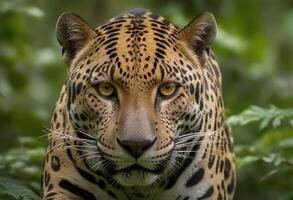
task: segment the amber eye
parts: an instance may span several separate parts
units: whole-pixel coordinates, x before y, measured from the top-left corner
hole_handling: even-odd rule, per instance
[[[97,88],[99,93],[103,96],[108,97],[114,94],[115,89],[114,88],[111,84],[107,83],[101,83],[99,84],[98,84]]]
[[[177,89],[177,85],[174,83],[166,83],[159,87],[159,92],[161,96],[166,97],[170,97],[174,94],[176,93]]]

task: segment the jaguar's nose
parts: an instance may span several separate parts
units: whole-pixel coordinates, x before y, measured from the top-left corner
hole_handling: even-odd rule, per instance
[[[118,138],[117,137],[117,141],[120,146],[124,149],[132,156],[137,159],[138,158],[148,149],[155,143],[156,139],[157,138],[155,138],[151,140],[136,141],[128,140],[121,140]]]

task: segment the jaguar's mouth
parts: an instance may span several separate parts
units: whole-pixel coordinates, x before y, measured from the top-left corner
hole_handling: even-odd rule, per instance
[[[116,170],[113,174],[113,178],[119,185],[128,187],[139,186],[145,186],[153,184],[157,180],[160,175],[158,174],[160,174],[158,170],[152,170],[144,167],[137,164],[134,164],[130,166],[122,169]]]
[[[114,171],[114,175],[120,173],[126,173],[126,174],[131,172],[135,172],[148,173],[158,174],[161,172],[157,169],[152,170],[144,167],[137,164],[134,164],[130,166],[119,170]]]

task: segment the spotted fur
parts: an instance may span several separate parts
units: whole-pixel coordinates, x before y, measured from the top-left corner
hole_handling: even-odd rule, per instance
[[[224,121],[224,107],[222,98],[220,69],[209,46],[217,33],[214,17],[208,13],[201,14],[185,27],[180,30],[162,17],[144,9],[135,9],[126,12],[110,20],[106,24],[94,29],[78,16],[71,13],[65,13],[58,20],[56,32],[57,38],[63,49],[63,57],[68,67],[68,78],[62,89],[53,114],[44,164],[42,190],[42,200],[112,200],[116,199],[123,200],[147,199],[158,200],[200,200],[207,199],[228,200],[233,199],[236,178],[235,171],[232,136]],[[158,89],[161,85],[169,82],[176,83],[176,90],[173,95],[167,98],[159,94]],[[106,97],[100,94],[97,88],[102,83],[109,83],[116,89],[112,96]]]

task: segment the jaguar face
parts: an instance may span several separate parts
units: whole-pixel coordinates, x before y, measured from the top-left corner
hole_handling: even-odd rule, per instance
[[[191,145],[187,145],[191,136],[196,130],[204,112],[204,81],[202,70],[206,52],[208,52],[208,45],[214,37],[215,31],[215,23],[213,17],[208,14],[203,14],[182,30],[178,29],[161,17],[146,12],[142,15],[128,13],[112,20],[108,24],[101,26],[94,30],[76,15],[68,13],[60,17],[57,27],[57,38],[65,50],[64,58],[69,66],[68,92],[67,107],[71,124],[77,132],[80,156],[85,163],[93,171],[101,171],[111,177],[113,181],[123,186],[144,186],[157,183],[170,172],[179,169],[181,160],[188,159]],[[191,41],[195,46],[190,45]]]

